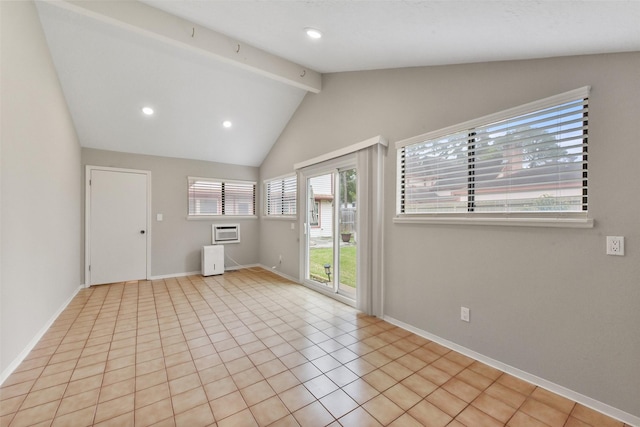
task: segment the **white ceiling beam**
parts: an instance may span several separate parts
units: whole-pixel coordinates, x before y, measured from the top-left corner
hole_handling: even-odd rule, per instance
[[[227,36],[134,0],[115,1],[93,0],[44,0],[48,3],[110,24],[154,38],[163,42],[213,57],[219,60],[301,89],[316,93],[321,92],[321,74],[300,65],[231,38]]]

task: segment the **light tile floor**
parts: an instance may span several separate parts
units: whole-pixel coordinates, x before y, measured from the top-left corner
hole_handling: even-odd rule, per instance
[[[624,426],[617,421],[373,317],[366,316],[342,304],[264,270],[251,269],[205,278],[199,276],[98,286],[81,290],[15,372],[7,379],[0,390],[0,427],[37,426],[259,426],[501,426]]]

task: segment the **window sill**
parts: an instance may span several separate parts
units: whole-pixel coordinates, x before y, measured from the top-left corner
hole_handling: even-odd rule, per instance
[[[559,228],[594,228],[594,220],[590,218],[562,217],[545,218],[537,217],[512,217],[508,216],[498,217],[473,217],[465,216],[461,217],[449,216],[396,216],[393,220],[394,223],[401,224],[429,224],[452,225],[473,225],[496,226],[538,227]]]
[[[225,221],[229,219],[257,219],[258,217],[254,215],[199,215],[197,216],[187,216],[187,220],[191,221],[192,220],[198,221],[199,220],[205,220],[209,221],[216,220]]]
[[[293,221],[297,220],[297,216],[293,215],[264,215],[263,214],[262,219],[269,220],[280,220]]]

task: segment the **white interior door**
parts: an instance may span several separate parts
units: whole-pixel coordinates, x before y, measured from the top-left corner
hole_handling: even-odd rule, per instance
[[[89,180],[88,185],[88,232],[89,252],[87,273],[89,285],[110,283],[147,278],[148,262],[148,172],[95,169],[88,169]]]

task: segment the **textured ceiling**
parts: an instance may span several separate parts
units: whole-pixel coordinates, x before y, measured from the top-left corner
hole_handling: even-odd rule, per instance
[[[120,2],[93,2],[115,10],[132,4],[143,8],[141,15],[151,16],[154,7],[168,13],[177,21],[149,19],[149,27],[182,24],[205,27],[236,41],[285,59],[311,71],[333,72],[534,58],[607,52],[640,51],[640,1],[253,1],[144,0],[143,4],[127,0]],[[147,29],[115,24],[91,13],[76,13],[71,2],[37,1],[38,10],[59,76],[82,146],[116,151],[205,160],[259,167],[307,92],[304,88],[181,45],[148,35]],[[321,40],[313,41],[304,36],[304,27],[316,27],[325,33]],[[146,118],[139,112],[143,105],[153,106],[157,113]],[[235,123],[229,130],[220,125],[227,119]]]
[[[142,0],[148,4],[193,21],[320,72],[333,72],[534,58],[583,54],[640,50],[640,1],[585,1],[581,0],[513,1],[459,1],[455,0],[437,1],[356,1],[334,0],[312,1],[228,0],[202,1],[180,0]],[[325,34],[320,41],[312,43],[302,36],[304,27],[315,27]]]

